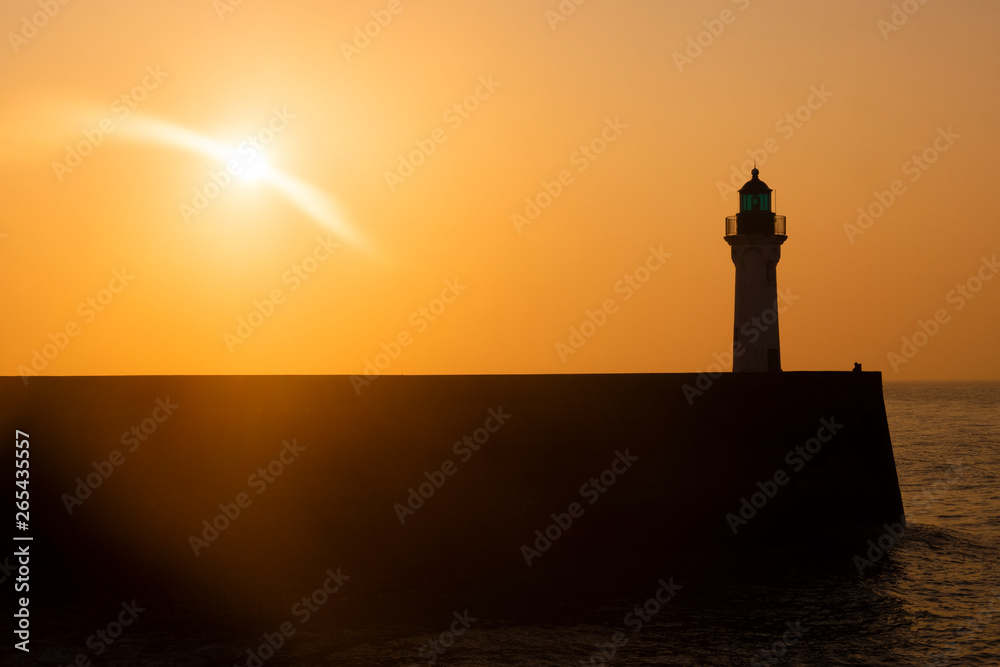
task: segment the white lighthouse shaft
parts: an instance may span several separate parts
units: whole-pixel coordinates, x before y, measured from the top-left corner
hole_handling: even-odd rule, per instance
[[[776,267],[780,258],[781,243],[785,240],[784,236],[747,235],[730,237],[731,252],[736,271],[733,350],[733,372],[764,372],[781,370],[777,297]]]

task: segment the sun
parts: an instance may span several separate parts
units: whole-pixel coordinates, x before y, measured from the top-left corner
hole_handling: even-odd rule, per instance
[[[236,173],[237,178],[244,183],[256,183],[271,180],[277,172],[271,165],[264,153],[259,153],[241,163],[239,169]]]
[[[271,181],[278,172],[271,164],[262,148],[258,145],[252,145],[246,141],[236,146],[216,151],[216,156],[221,162],[227,172],[232,175],[237,182],[245,184],[259,184]]]
[[[287,200],[313,220],[358,248],[370,254],[375,251],[358,230],[353,227],[338,202],[320,189],[272,166],[260,145],[249,140],[233,147],[167,121],[133,114],[118,134],[133,140],[156,143],[186,150],[219,160],[223,170],[232,175],[232,180],[256,187],[267,186],[281,193]]]

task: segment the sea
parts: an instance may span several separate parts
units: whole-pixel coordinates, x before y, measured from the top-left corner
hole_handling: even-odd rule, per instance
[[[884,394],[907,525],[894,527],[866,552],[810,565],[784,563],[779,558],[756,571],[720,572],[709,579],[689,580],[684,572],[664,573],[665,583],[674,585],[665,604],[648,605],[661,582],[650,582],[649,595],[603,599],[540,621],[482,617],[474,610],[457,609],[453,617],[429,618],[418,623],[377,622],[329,627],[311,624],[276,650],[247,654],[247,641],[214,642],[203,636],[132,634],[94,665],[244,665],[248,667],[356,665],[960,665],[1000,666],[1000,382],[887,382]],[[60,664],[42,651],[37,664]],[[645,604],[645,615],[634,613]]]

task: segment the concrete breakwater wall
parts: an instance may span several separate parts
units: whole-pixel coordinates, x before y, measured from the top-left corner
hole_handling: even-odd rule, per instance
[[[543,587],[563,574],[596,564],[627,568],[632,562],[701,562],[725,553],[843,546],[847,552],[903,513],[878,373],[788,372],[707,376],[666,374],[439,376],[382,376],[359,391],[348,376],[266,376],[35,378],[26,387],[19,378],[0,379],[3,427],[29,434],[31,445],[31,515],[41,590],[58,587],[162,591],[305,590],[339,568],[351,577],[343,591],[461,586],[520,581]],[[13,435],[4,446],[5,460],[14,461]]]

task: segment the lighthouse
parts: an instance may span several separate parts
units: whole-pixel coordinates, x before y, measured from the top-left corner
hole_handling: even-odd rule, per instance
[[[786,239],[785,217],[777,215],[772,211],[772,191],[759,177],[759,170],[755,167],[752,172],[752,178],[739,191],[739,212],[734,216],[727,217],[725,239],[731,248],[731,255],[735,268],[735,311],[733,345],[733,372],[777,372],[781,371],[777,299],[776,265],[780,259],[781,246]]]

